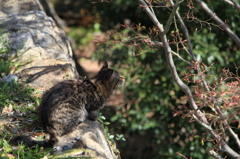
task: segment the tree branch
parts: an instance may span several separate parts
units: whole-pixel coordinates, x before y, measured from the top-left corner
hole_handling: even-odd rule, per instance
[[[239,3],[235,0],[232,0],[233,3],[235,7],[238,11],[240,14],[240,7]]]
[[[222,0],[225,2],[233,6],[234,6],[234,3],[230,0]]]
[[[207,130],[216,140],[220,142],[221,148],[225,152],[231,156],[235,157],[236,158],[240,158],[240,155],[238,154],[234,151],[223,141],[221,141],[221,139],[213,130],[211,126],[207,120],[205,115],[199,110],[194,100],[191,92],[189,88],[186,84],[185,85],[181,79],[180,79],[176,70],[176,67],[172,58],[171,49],[169,45],[165,34],[164,33],[163,25],[160,23],[156,17],[149,8],[147,4],[146,4],[144,0],[139,0],[140,4],[142,4],[145,11],[154,24],[158,29],[160,32],[160,37],[165,51],[167,62],[171,72],[171,74],[174,80],[177,84],[185,93],[188,97],[188,101],[192,109],[193,109],[192,114],[193,117],[196,118],[196,121],[207,129]],[[216,158],[220,156],[217,153],[216,152]]]
[[[222,120],[222,122],[227,129],[231,136],[232,136],[238,147],[240,150],[240,141],[237,134],[233,131],[229,124],[227,123],[226,118],[223,114],[220,108],[215,104],[215,106],[214,106],[216,110],[219,115],[221,120]]]
[[[165,34],[164,33],[163,25],[159,23],[158,19],[156,17],[151,11],[147,5],[144,0],[139,0],[139,2],[143,5],[145,10],[149,17],[158,29],[160,32],[160,37],[163,44],[165,51],[166,56],[167,54],[167,61],[171,71],[171,73],[175,81],[190,98],[190,101],[191,105],[194,110],[197,110],[197,106],[194,101],[192,97],[192,94],[190,90],[187,85],[183,83],[181,79],[179,77],[177,73],[176,68],[174,64],[174,62],[172,58],[171,49],[169,45]]]
[[[218,156],[220,155],[213,150],[207,150],[209,154],[210,155],[216,159],[224,159],[220,156]]]
[[[189,36],[188,30],[180,15],[178,11],[177,10],[176,14],[179,20],[180,24],[183,29],[184,34],[187,40],[187,42],[190,54],[193,61],[197,61],[197,60],[194,54],[191,42]],[[199,65],[198,63],[197,68],[200,74],[200,77],[202,81],[202,83],[205,88],[205,89],[209,91],[209,89],[207,85],[207,83],[205,79],[205,77],[202,73]],[[171,0],[170,1],[170,2],[173,6],[174,2]],[[186,48],[186,52],[188,52],[187,50]]]
[[[168,32],[174,17],[176,13],[179,6],[179,4],[183,1],[179,2],[175,4],[173,2],[172,7],[173,5],[172,13],[170,15],[166,24],[165,30],[164,30],[163,34],[166,34]]]
[[[195,62],[196,60],[195,55],[194,55],[192,47],[189,36],[188,30],[183,21],[177,9],[176,14],[176,15],[179,20],[180,24],[183,29],[183,31],[187,40],[188,48],[189,46],[189,51],[191,55],[191,57]],[[175,3],[171,0],[170,1],[171,5],[172,5]]]
[[[234,159],[240,159],[240,155],[233,150],[223,141],[221,146],[220,147],[220,151],[225,152],[229,155],[229,157],[233,158]]]
[[[240,40],[238,36],[222,21],[217,15],[212,12],[205,2],[204,2],[200,0],[194,0],[204,9],[202,10],[206,10],[204,11],[217,22],[227,33],[236,43],[240,48]]]
[[[172,54],[176,55],[179,59],[191,66],[193,64],[183,58],[177,53],[173,51],[172,52],[171,50]]]

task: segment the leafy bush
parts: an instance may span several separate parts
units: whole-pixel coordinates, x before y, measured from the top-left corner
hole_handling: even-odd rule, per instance
[[[198,129],[192,124],[185,126],[189,119],[183,118],[179,121],[179,117],[173,117],[177,105],[181,106],[183,93],[179,89],[173,82],[173,80],[169,75],[164,58],[164,55],[158,54],[155,52],[163,52],[161,48],[150,47],[144,44],[140,44],[137,46],[132,46],[130,40],[139,33],[127,29],[120,33],[112,34],[112,39],[107,41],[107,43],[99,45],[101,51],[95,54],[99,59],[112,61],[113,67],[118,70],[126,79],[123,91],[125,98],[125,102],[124,106],[118,107],[115,115],[112,115],[110,120],[111,122],[110,126],[115,132],[113,133],[124,133],[127,142],[118,142],[121,152],[126,152],[120,156],[124,158],[137,158],[141,156],[141,158],[158,158],[159,156],[167,158],[177,157],[176,152],[186,153],[191,155],[193,157],[198,157],[203,156],[207,159],[207,153],[203,154],[205,148],[200,145],[200,141],[195,139],[194,136]],[[186,66],[183,62],[180,66]],[[202,153],[196,153],[196,149],[200,152]],[[145,143],[143,148],[141,143]],[[138,144],[135,142],[141,142]]]
[[[212,146],[212,142],[204,142],[207,137],[197,138],[198,134],[204,133],[204,129],[195,125],[194,123],[189,123],[189,120],[184,113],[180,117],[175,115],[180,111],[186,112],[186,100],[182,91],[175,85],[167,67],[164,55],[156,52],[163,52],[163,50],[147,44],[143,42],[146,37],[138,32],[138,26],[135,31],[128,28],[122,30],[122,32],[112,32],[109,39],[105,42],[99,40],[98,51],[93,58],[112,61],[112,64],[115,69],[119,70],[126,80],[123,92],[125,96],[125,104],[116,108],[116,114],[111,117],[111,127],[115,133],[124,133],[127,142],[118,142],[123,158],[157,158],[160,156],[166,158],[182,158],[181,155],[176,155],[176,153],[181,154],[187,154],[187,157],[200,158],[210,158],[205,149]],[[193,41],[196,43],[194,52],[202,58],[209,66],[213,61],[217,63],[213,68],[208,70],[207,74],[212,75],[211,77],[216,79],[220,78],[218,74],[221,68],[228,63],[234,62],[227,56],[219,56],[219,52],[224,55],[226,52],[220,52],[215,45],[203,42],[201,47],[197,46],[202,44],[198,41],[205,39],[211,41],[212,35],[205,34],[197,34]],[[179,73],[182,78],[187,74],[193,71],[181,71],[188,66],[185,63],[177,59],[178,61],[178,68]],[[194,85],[197,83],[189,83],[189,85]],[[145,143],[143,147],[140,143]],[[209,83],[214,82],[211,79]],[[135,142],[141,142],[138,144]],[[207,49],[211,51],[206,51]]]

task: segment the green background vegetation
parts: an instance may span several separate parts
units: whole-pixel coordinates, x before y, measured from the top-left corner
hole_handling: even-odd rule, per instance
[[[184,116],[174,116],[175,111],[184,111],[184,94],[174,82],[168,69],[164,52],[162,47],[152,47],[133,39],[140,34],[143,36],[147,35],[153,39],[160,41],[156,34],[148,34],[153,25],[151,21],[144,11],[138,5],[138,1],[131,1],[117,0],[100,3],[91,3],[88,1],[77,2],[72,0],[58,1],[54,0],[55,6],[58,13],[70,12],[79,15],[78,23],[73,23],[69,24],[70,28],[78,26],[78,31],[87,36],[76,37],[75,28],[68,34],[73,37],[80,45],[84,44],[85,39],[92,39],[86,32],[94,32],[94,24],[100,24],[100,29],[102,33],[110,36],[109,40],[104,43],[100,43],[92,58],[101,61],[107,60],[112,62],[112,67],[120,71],[126,80],[123,92],[125,96],[124,100],[125,102],[124,106],[114,106],[114,111],[109,111],[107,107],[104,114],[110,122],[110,129],[114,133],[125,134],[126,142],[121,141],[117,143],[121,153],[122,158],[126,159],[135,158],[183,158],[175,153],[179,152],[189,158],[210,158],[204,148],[211,146],[212,142],[203,142],[197,135],[207,137],[204,130],[196,123],[189,122],[189,119]],[[179,11],[184,20],[189,32],[195,55],[199,61],[200,60],[208,66],[213,63],[215,63],[208,74],[212,74],[216,78],[220,73],[222,68],[228,68],[235,73],[234,64],[240,66],[240,52],[237,46],[231,38],[222,30],[215,23],[201,8],[194,4],[196,8],[190,10],[187,6],[187,0],[180,4]],[[235,33],[240,36],[240,16],[237,10],[223,2],[207,1],[209,6],[220,18],[224,20]],[[169,11],[165,8],[154,8],[159,21],[165,24],[169,16]],[[188,73],[187,64],[175,57],[174,58],[180,75],[183,79],[185,73]],[[140,28],[132,29],[120,26],[128,19],[132,26],[140,25]],[[194,13],[195,19],[188,19],[184,17],[189,11]],[[180,51],[180,55],[186,59],[190,60],[190,58],[184,51]],[[172,24],[169,33],[176,31]],[[173,40],[173,37],[168,34],[168,39]],[[62,18],[68,22],[68,18],[62,16]],[[130,45],[135,42],[139,45]],[[175,45],[170,46],[175,50]],[[196,18],[202,20],[197,22]],[[182,31],[180,25],[179,26],[180,31]],[[107,32],[113,32],[108,35]]]

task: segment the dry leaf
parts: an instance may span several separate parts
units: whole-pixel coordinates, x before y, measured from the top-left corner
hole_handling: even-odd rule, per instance
[[[13,105],[11,103],[8,108],[7,106],[3,108],[2,113],[3,114],[10,114],[13,110]]]

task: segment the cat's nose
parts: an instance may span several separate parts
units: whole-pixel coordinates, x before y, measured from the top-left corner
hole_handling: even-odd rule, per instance
[[[125,78],[122,76],[120,76],[121,80],[124,81],[125,81]]]

